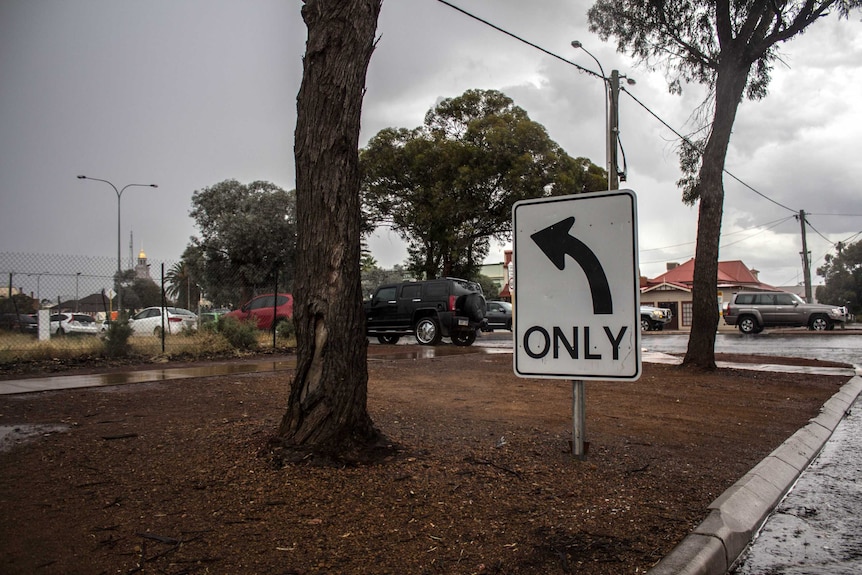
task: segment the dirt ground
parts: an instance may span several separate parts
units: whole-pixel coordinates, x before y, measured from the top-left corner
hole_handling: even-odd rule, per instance
[[[815,414],[848,378],[725,370],[697,374],[671,366],[646,364],[639,382],[586,382],[588,457],[584,462],[571,457],[571,385],[568,381],[519,379],[512,374],[512,355],[475,353],[420,360],[369,360],[369,410],[378,428],[399,447],[398,454],[377,465],[336,468],[290,465],[280,468],[262,453],[286,406],[290,373],[237,375],[0,397],[0,426],[39,426],[40,435],[0,452],[0,571],[4,574],[346,574],[643,574],[704,518],[707,505]]]

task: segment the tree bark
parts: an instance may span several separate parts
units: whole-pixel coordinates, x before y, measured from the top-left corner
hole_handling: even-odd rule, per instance
[[[704,369],[716,369],[714,348],[719,318],[719,310],[716,287],[718,271],[720,233],[724,199],[723,176],[726,155],[737,110],[745,88],[750,65],[728,57],[728,63],[720,66],[717,74],[715,110],[712,129],[705,148],[699,175],[699,204],[697,238],[692,293],[692,324],[687,351],[683,365]]]
[[[377,440],[377,433],[367,412],[367,345],[360,279],[360,176],[358,166],[358,145],[362,99],[382,0],[306,0],[301,12],[308,29],[302,84],[298,95],[295,146],[297,201],[297,256],[294,317],[297,334],[297,368],[291,387],[287,408],[278,431],[278,439],[284,446],[337,456]]]

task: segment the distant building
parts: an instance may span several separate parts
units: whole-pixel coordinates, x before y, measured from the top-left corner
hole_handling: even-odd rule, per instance
[[[691,293],[693,282],[694,260],[693,258],[682,264],[668,263],[666,272],[654,278],[641,278],[641,305],[649,305],[670,309],[673,314],[673,321],[664,328],[690,331],[692,319],[692,302]],[[716,303],[720,310],[725,302],[729,302],[733,293],[741,291],[775,291],[779,288],[760,282],[757,270],[748,268],[741,260],[718,262]],[[724,325],[721,321],[719,327]]]
[[[142,247],[139,253],[137,263],[134,268],[135,272],[135,279],[151,279],[150,275],[149,266],[147,262],[147,257]]]

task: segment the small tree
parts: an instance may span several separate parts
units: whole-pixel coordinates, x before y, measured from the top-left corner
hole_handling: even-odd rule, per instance
[[[838,305],[846,305],[852,313],[858,315],[862,314],[862,240],[848,245],[840,243],[836,246],[836,255],[827,254],[824,265],[817,269],[817,274],[823,277],[826,285],[818,286],[816,292],[817,300],[822,303],[826,303]]]
[[[250,299],[260,286],[270,292],[279,273],[279,285],[285,286],[292,277],[296,239],[295,194],[266,181],[256,181],[246,185],[234,180],[226,180],[217,184],[193,193],[191,214],[200,232],[199,236],[194,237],[183,256],[183,261],[189,268],[189,273],[198,278],[209,299],[219,305],[244,303]]]

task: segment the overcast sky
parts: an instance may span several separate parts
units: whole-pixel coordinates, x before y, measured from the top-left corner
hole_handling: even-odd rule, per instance
[[[109,180],[119,188],[131,183],[158,184],[158,189],[129,187],[122,196],[122,258],[128,258],[131,232],[135,255],[142,247],[153,261],[177,261],[196,231],[189,213],[192,193],[231,177],[245,183],[266,179],[288,190],[294,187],[293,134],[306,32],[298,0],[0,0],[0,252],[116,257],[117,197],[108,184],[75,179],[78,174]],[[727,177],[721,260],[741,259],[774,286],[802,282],[801,233],[793,212],[804,209],[817,232],[808,231],[814,270],[836,243],[862,231],[862,161],[862,29],[858,12],[847,21],[830,16],[784,47],[765,101],[740,105],[726,168],[769,200]],[[464,16],[436,0],[386,0],[378,25],[379,42],[368,73],[360,145],[384,127],[416,127],[440,98],[458,96],[468,89],[499,89],[511,97],[571,155],[605,166],[603,82]],[[650,277],[664,272],[666,264],[693,258],[697,210],[683,205],[675,182],[679,177],[675,136],[631,98],[621,96],[620,130],[628,166],[628,181],[622,184],[638,195],[641,273]],[[592,58],[569,45],[577,38],[599,59],[608,75],[613,68],[638,81],[627,89],[658,116],[682,133],[704,93],[698,86],[686,87],[682,97],[668,94],[663,73],[640,68],[587,30],[586,11],[593,2],[564,0],[452,0],[457,5],[586,68],[596,69]],[[384,231],[370,242],[374,257],[386,268],[402,262],[407,255],[394,233]],[[502,261],[502,251],[492,251],[488,261]]]

